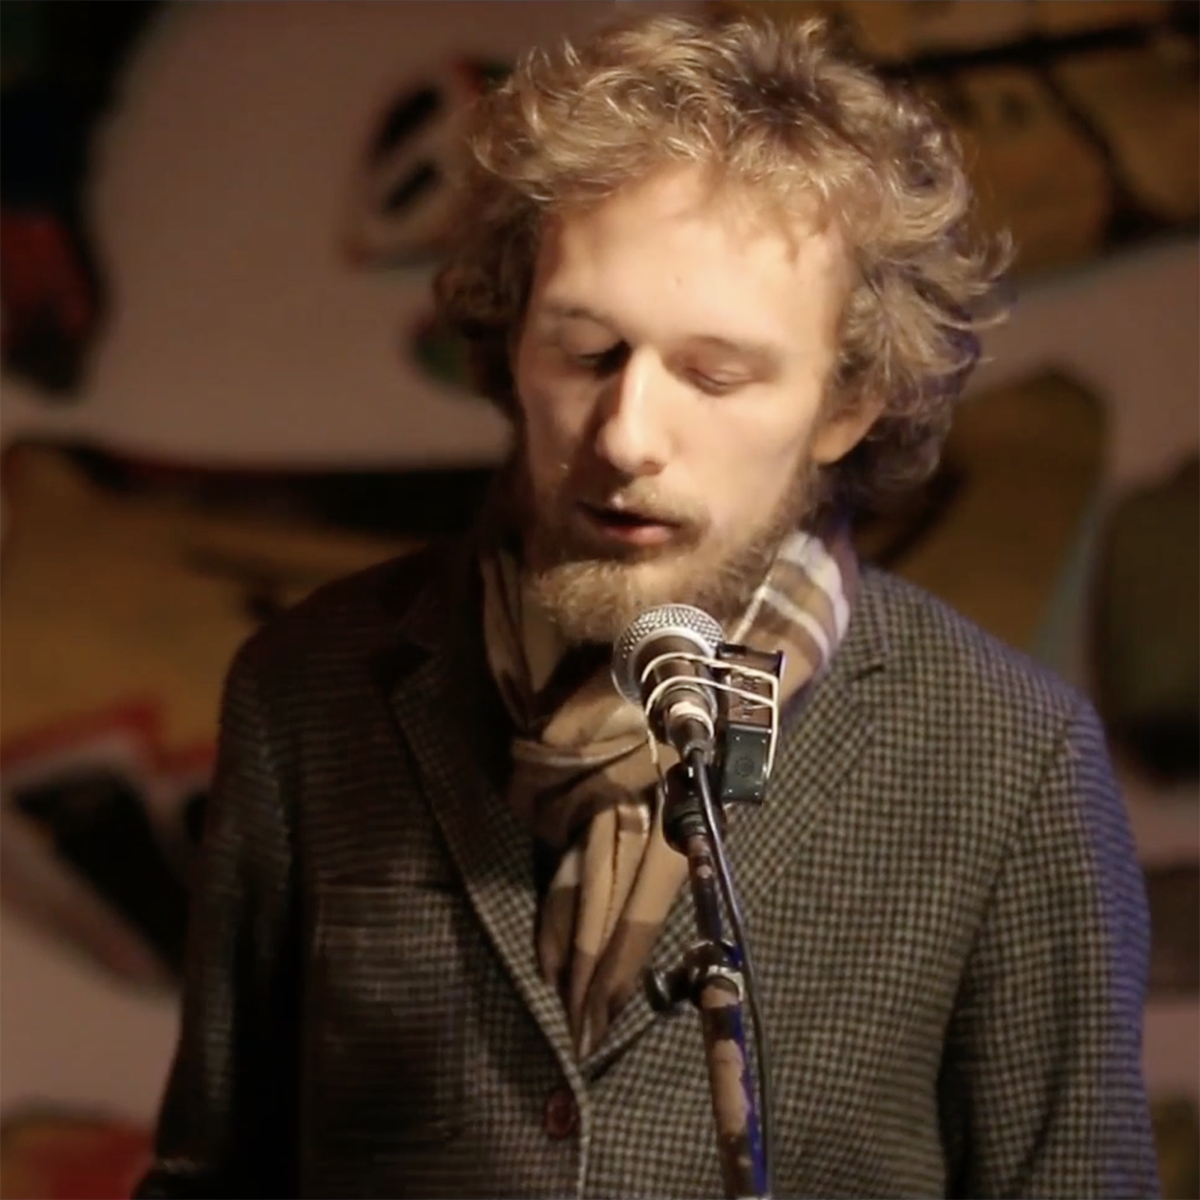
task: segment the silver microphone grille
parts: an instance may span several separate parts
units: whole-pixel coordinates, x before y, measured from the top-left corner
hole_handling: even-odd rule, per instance
[[[649,640],[663,636],[675,637],[694,643],[697,654],[713,656],[725,637],[719,622],[702,610],[688,605],[668,604],[646,610],[627,626],[615,644],[612,659],[612,676],[617,689],[625,699],[635,703],[641,703],[641,689],[638,665],[641,650]]]

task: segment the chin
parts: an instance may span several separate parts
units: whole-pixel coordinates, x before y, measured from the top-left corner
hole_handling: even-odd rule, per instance
[[[695,604],[711,611],[712,603],[697,583],[713,576],[691,558],[637,562],[583,561],[558,565],[536,574],[531,581],[533,596],[569,642],[611,645],[629,624],[646,609],[669,603]]]

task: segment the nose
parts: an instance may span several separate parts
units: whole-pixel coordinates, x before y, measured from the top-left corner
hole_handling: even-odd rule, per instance
[[[597,453],[622,475],[633,478],[656,475],[664,469],[670,457],[670,442],[665,407],[668,401],[669,378],[658,366],[652,353],[640,348],[629,355],[622,367],[610,380],[600,409],[595,441]]]

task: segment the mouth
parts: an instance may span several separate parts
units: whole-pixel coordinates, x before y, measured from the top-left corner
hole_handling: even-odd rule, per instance
[[[620,509],[580,502],[578,507],[589,527],[608,540],[630,546],[649,547],[665,545],[675,536],[679,528],[676,523],[664,521],[653,516],[628,509]]]

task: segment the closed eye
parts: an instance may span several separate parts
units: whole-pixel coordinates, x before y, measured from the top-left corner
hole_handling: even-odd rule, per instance
[[[692,373],[689,377],[693,385],[703,393],[713,396],[721,396],[730,394],[744,386],[747,381],[743,379],[720,379],[698,373]]]
[[[607,376],[620,368],[628,356],[629,349],[626,343],[621,342],[601,350],[589,353],[568,355],[572,362],[600,376]]]

